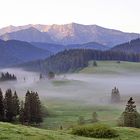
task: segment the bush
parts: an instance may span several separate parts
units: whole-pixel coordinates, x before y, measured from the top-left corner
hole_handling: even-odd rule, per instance
[[[85,121],[84,117],[80,116],[78,119],[78,124],[81,125],[85,124]]]
[[[95,125],[83,126],[76,127],[72,130],[72,134],[82,136],[88,137],[99,138],[110,138],[117,137],[118,135],[116,131],[110,127],[106,125],[100,124],[93,124]]]

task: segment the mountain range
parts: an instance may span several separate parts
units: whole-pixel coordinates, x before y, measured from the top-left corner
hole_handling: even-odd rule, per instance
[[[6,67],[24,63],[27,62],[34,61],[35,63],[33,64],[36,64],[36,61],[40,63],[40,60],[43,59],[43,60],[53,54],[54,55],[59,52],[61,52],[65,50],[78,49],[84,50],[87,49],[102,51],[106,51],[109,50],[113,52],[114,51],[120,53],[118,52],[123,52],[123,54],[136,54],[136,52],[139,56],[140,52],[140,39],[138,38],[139,39],[132,40],[129,42],[124,43],[116,46],[110,49],[106,48],[106,46],[93,42],[82,44],[61,45],[56,44],[33,42],[29,43],[24,41],[12,40],[5,41],[1,40],[0,41],[0,67]],[[71,55],[71,60],[72,58],[72,53]],[[62,59],[58,57],[57,59]],[[90,56],[90,53],[89,54]]]
[[[90,42],[95,42],[103,45],[108,47],[112,47],[119,44],[123,43],[136,38],[139,36],[137,33],[128,33],[112,29],[108,29],[97,25],[84,25],[75,23],[71,23],[69,24],[59,25],[53,24],[55,25],[44,25],[38,24],[32,25],[32,24],[21,26],[10,26],[0,29],[0,39],[7,40],[12,40],[12,39],[30,42],[34,42],[49,43],[65,45],[74,44],[84,44]]]
[[[32,45],[30,43],[21,41],[13,40],[6,41],[0,40],[0,67],[5,67],[13,65],[22,63],[39,59],[43,59],[48,57],[49,55],[50,57],[50,52],[46,50],[45,50],[35,47]]]
[[[82,44],[61,45],[55,44],[46,43],[34,42],[28,42],[16,40],[7,40],[9,41],[0,40],[0,67],[6,67],[23,63],[31,61],[33,61],[47,58],[48,57],[53,54],[55,54],[61,51],[64,51],[65,49],[69,50],[70,49],[82,48],[89,49],[87,48],[99,50],[104,50],[108,49],[107,47],[97,43],[93,42]]]

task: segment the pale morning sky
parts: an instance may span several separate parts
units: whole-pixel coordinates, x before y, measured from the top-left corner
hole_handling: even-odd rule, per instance
[[[140,0],[0,0],[0,28],[5,26],[12,25],[36,24],[62,24],[74,22],[84,24],[96,24],[104,27],[118,29],[123,31],[134,32],[139,32],[140,34]]]

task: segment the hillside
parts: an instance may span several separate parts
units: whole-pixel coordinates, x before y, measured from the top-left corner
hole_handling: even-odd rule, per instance
[[[26,62],[35,60],[40,59],[42,59],[48,57],[50,54],[50,52],[35,47],[29,43],[21,41],[13,40],[6,41],[0,40],[0,67],[10,66],[13,65]]]
[[[104,139],[88,138],[84,137],[80,137],[68,134],[65,132],[58,131],[46,130],[30,127],[18,125],[14,125],[7,123],[2,123],[1,121],[0,126],[0,131],[3,133],[0,133],[0,139],[13,140],[17,139],[28,140],[61,140],[102,140]],[[127,140],[132,140],[130,139],[137,140],[140,136],[140,131],[139,129],[131,128],[115,128],[118,132],[120,135],[120,139]],[[115,138],[111,140],[118,140],[118,138]],[[105,139],[108,140],[110,139]]]
[[[139,39],[132,40],[129,42],[124,43],[116,46],[111,49],[114,51],[119,51],[123,52],[127,53],[125,52],[130,53],[140,53],[140,39],[138,38]]]
[[[91,42],[83,44],[75,44],[63,45],[57,44],[47,43],[35,42],[31,42],[31,44],[39,48],[44,49],[48,51],[53,53],[54,54],[58,52],[63,51],[66,49],[68,50],[71,49],[79,49],[77,48],[82,49],[92,49],[101,50],[105,50],[109,49],[108,47],[101,44],[95,42]]]
[[[70,140],[87,140],[87,138],[84,138],[71,135],[61,132],[54,131],[48,130],[39,129],[31,127],[29,127],[18,125],[14,125],[7,123],[0,123],[0,131],[3,133],[0,133],[0,139],[14,140],[18,139],[17,140],[46,140],[46,139],[49,140],[67,140],[65,139]]]
[[[44,32],[41,32],[36,29],[37,28],[31,27],[30,28],[21,30],[15,32],[9,33],[3,34],[5,35],[0,36],[0,39],[5,40],[17,40],[31,42],[35,41],[38,42],[52,42],[50,36],[49,37],[48,33]]]
[[[138,54],[128,54],[123,52],[107,51],[102,51],[90,49],[72,49],[70,50],[65,50],[54,55],[53,55],[46,59],[41,61],[35,61],[20,65],[21,66],[17,66],[20,67],[24,68],[28,70],[39,71],[45,73],[51,71],[52,71],[56,73],[64,73],[76,71],[84,68],[88,66],[88,62],[91,60],[114,60],[136,62],[140,62],[140,55]]]
[[[90,42],[96,42],[103,45],[111,47],[115,45],[123,43],[136,38],[138,37],[138,34],[132,33],[127,33],[112,29],[109,29],[95,25],[85,25],[74,23],[69,23],[71,24],[57,25],[42,25],[38,24],[34,25],[31,24],[22,26],[10,26],[0,29],[0,38],[3,39],[7,40],[8,39],[16,39],[16,40],[20,39],[25,41],[38,42],[49,42],[59,44],[82,44]],[[37,30],[34,34],[34,30],[27,33],[29,38],[22,34],[26,31],[30,30],[30,28],[34,28],[38,30],[38,33]]]
[[[140,70],[140,63],[130,62],[121,61],[120,63],[117,63],[117,61],[97,61],[97,65],[99,66],[95,67],[93,65],[93,61],[90,61],[88,67],[83,68],[85,69],[80,70],[80,73],[91,74],[101,74],[99,75],[106,74],[112,74],[123,75],[140,73],[139,68]]]

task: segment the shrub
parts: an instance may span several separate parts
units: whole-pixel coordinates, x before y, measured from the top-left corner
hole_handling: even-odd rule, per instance
[[[78,119],[78,124],[81,125],[85,124],[85,121],[84,117],[80,116]]]
[[[88,137],[99,138],[110,138],[117,137],[118,135],[116,131],[110,127],[106,125],[100,124],[93,124],[95,125],[83,126],[76,127],[72,130],[72,134],[82,136]]]

